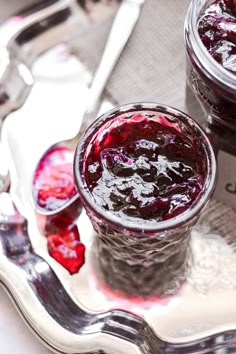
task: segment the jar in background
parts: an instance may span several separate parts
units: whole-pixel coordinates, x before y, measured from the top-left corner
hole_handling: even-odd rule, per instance
[[[171,107],[153,103],[134,103],[115,108],[98,118],[88,129],[80,140],[75,153],[74,168],[75,181],[82,202],[97,234],[94,245],[94,269],[104,286],[125,296],[146,298],[174,294],[184,282],[191,230],[212,194],[215,186],[216,164],[213,150],[207,137],[198,124],[185,114]]]
[[[214,59],[211,56],[203,44],[198,31],[198,22],[200,17],[204,12],[214,1],[200,0],[193,0],[190,5],[188,11],[185,21],[185,44],[187,56],[186,104],[187,111],[193,117],[204,127],[213,145],[218,161],[218,180],[215,194],[215,198],[220,200],[233,207],[236,207],[236,75],[226,69]]]

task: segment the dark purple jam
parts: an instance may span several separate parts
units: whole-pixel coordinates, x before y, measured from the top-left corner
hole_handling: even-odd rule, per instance
[[[109,120],[100,126],[87,146],[83,167],[86,183],[96,204],[102,208],[110,211],[124,220],[128,220],[143,223],[143,221],[158,221],[167,220],[176,216],[188,209],[196,200],[204,184],[205,178],[205,156],[198,138],[192,135],[192,131],[175,119],[165,117],[154,111],[147,111],[126,113]]]
[[[201,39],[203,43],[212,57],[218,62],[226,69],[236,74],[236,4],[235,0],[216,0],[213,4],[206,8],[203,14],[199,20],[198,27],[198,31]]]

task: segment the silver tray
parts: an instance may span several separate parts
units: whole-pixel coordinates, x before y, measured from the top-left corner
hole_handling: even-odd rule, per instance
[[[72,137],[80,124],[79,119],[83,112],[87,95],[87,87],[92,77],[79,60],[71,55],[68,46],[60,44],[35,61],[31,68],[35,81],[33,86],[27,93],[24,105],[20,103],[18,109],[5,118],[2,129],[2,141],[5,159],[10,170],[11,182],[10,192],[0,194],[0,281],[7,291],[26,323],[43,343],[56,353],[117,353],[121,354],[144,353],[203,353],[212,352],[221,354],[226,353],[236,353],[236,257],[234,237],[222,236],[212,231],[212,220],[206,212],[191,235],[191,256],[184,284],[176,294],[149,301],[136,301],[123,297],[119,297],[102,289],[93,274],[91,261],[92,255],[94,234],[89,220],[83,210],[77,222],[83,244],[86,246],[85,263],[76,275],[71,275],[48,254],[45,236],[39,230],[36,215],[32,206],[30,187],[31,177],[36,163],[47,147],[57,141]],[[231,222],[235,217],[235,212],[229,208],[221,206],[219,202],[213,201],[211,209],[223,207]],[[108,100],[102,105],[102,111],[112,106]]]

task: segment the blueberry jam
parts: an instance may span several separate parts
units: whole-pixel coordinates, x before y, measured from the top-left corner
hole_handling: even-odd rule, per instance
[[[39,207],[48,211],[52,211],[58,209],[78,193],[74,184],[73,175],[73,164],[74,150],[59,146],[52,149],[47,153],[45,155],[40,162],[36,170],[33,181],[33,193],[36,203]]]
[[[130,220],[139,223],[167,220],[176,216],[188,209],[196,200],[204,184],[206,172],[205,167],[204,154],[198,138],[194,136],[176,119],[169,117],[163,116],[152,110],[125,113],[109,120],[99,127],[93,137],[87,145],[83,165],[83,174],[92,197],[97,205],[104,209],[112,212],[124,220]]]
[[[186,110],[190,116],[194,117],[205,130],[213,146],[218,162],[218,178],[217,185],[214,197],[232,207],[236,207],[236,192],[232,193],[228,191],[228,185],[234,185],[236,172],[236,141],[235,137],[236,131],[236,29],[236,4],[235,0],[200,0],[191,2],[185,21],[185,44],[187,57],[186,66],[186,92],[185,96]]]
[[[218,62],[226,69],[236,74],[236,4],[235,0],[216,0],[213,4],[206,8],[203,14],[199,20],[198,27],[198,31],[201,39],[203,43],[213,58]]]

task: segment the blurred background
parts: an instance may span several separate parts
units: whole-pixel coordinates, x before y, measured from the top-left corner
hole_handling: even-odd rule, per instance
[[[97,18],[97,16],[105,15],[110,9],[114,7],[117,2],[119,2],[119,0],[76,0],[91,18]],[[16,13],[23,8],[28,6],[34,4],[42,2],[46,2],[49,0],[10,0],[6,1],[1,1],[0,4],[0,23],[2,22],[7,18],[15,13]]]
[[[0,4],[0,22],[2,22],[8,17],[21,9],[26,6],[30,5],[33,1],[31,0],[9,0],[7,1],[1,1]]]

